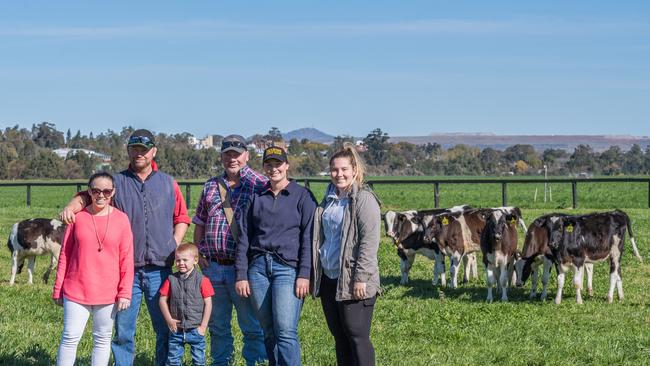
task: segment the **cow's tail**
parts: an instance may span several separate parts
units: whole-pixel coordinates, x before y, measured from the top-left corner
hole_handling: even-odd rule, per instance
[[[18,228],[19,224],[15,223],[12,227],[11,233],[10,233],[7,244],[9,249],[13,257],[14,248],[14,244],[17,244],[18,238]],[[21,274],[24,263],[25,262],[23,262],[18,265],[17,274]]]
[[[619,211],[625,219],[626,221],[627,230],[630,238],[630,243],[631,241],[633,251],[638,260],[642,262],[643,260],[638,250],[635,239],[633,234],[631,222],[629,216],[624,212],[619,210]]]

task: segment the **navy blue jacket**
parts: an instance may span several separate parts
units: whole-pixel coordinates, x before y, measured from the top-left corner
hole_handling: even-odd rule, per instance
[[[284,263],[297,269],[297,277],[306,279],[310,279],[311,261],[311,241],[313,217],[317,205],[315,199],[309,190],[299,185],[292,181],[275,197],[268,183],[266,189],[253,195],[246,210],[240,220],[240,233],[236,249],[236,280],[248,280],[247,272],[249,261],[259,255],[269,253],[276,255]]]

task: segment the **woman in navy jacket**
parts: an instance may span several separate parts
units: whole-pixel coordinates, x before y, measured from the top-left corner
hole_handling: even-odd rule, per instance
[[[269,179],[266,189],[253,196],[245,213],[241,218],[240,225],[241,231],[236,250],[236,292],[243,297],[250,297],[257,316],[264,331],[265,345],[270,365],[301,365],[300,345],[297,333],[298,321],[304,297],[308,294],[311,265],[311,239],[313,216],[317,204],[310,191],[287,178],[287,173],[289,166],[286,153],[281,147],[270,147],[265,150],[263,160],[263,168]]]

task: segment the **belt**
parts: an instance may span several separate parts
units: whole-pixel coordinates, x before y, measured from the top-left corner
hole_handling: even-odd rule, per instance
[[[212,262],[215,262],[219,264],[220,265],[233,265],[235,264],[235,260],[231,259],[224,259],[213,257],[212,257],[208,259]]]

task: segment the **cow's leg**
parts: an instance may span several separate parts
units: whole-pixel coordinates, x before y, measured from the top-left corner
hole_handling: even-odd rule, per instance
[[[415,257],[415,253],[410,253],[410,252],[406,254],[406,260],[400,258],[400,262],[401,276],[400,284],[404,285],[408,283],[410,270],[414,262]]]
[[[538,264],[533,262],[531,265],[531,289],[530,293],[529,298],[532,299],[536,298],[537,294],[538,278],[539,266]]]
[[[508,287],[510,288],[514,286],[516,284],[517,280],[516,272],[514,267],[515,263],[515,259],[513,257],[509,262],[507,267],[508,271]]]
[[[14,250],[12,253],[12,268],[11,272],[10,285],[13,285],[15,282],[15,278],[17,273],[18,267],[18,260],[19,262],[18,255],[18,251]]]
[[[582,286],[583,284],[584,266],[578,266],[574,265],[574,278],[573,282],[576,292],[576,300],[577,304],[582,304],[583,302],[581,294]]]
[[[546,300],[547,296],[548,283],[549,283],[550,278],[550,274],[552,263],[551,261],[545,258],[543,263],[542,280],[542,292],[540,296],[540,300]]]
[[[562,297],[562,292],[565,280],[565,276],[564,269],[563,271],[561,264],[559,267],[558,265],[557,285],[558,287],[556,296],[555,301],[555,303],[559,305],[561,303]]]
[[[591,298],[593,295],[593,263],[585,263],[584,265],[586,273],[587,281],[587,286],[588,294]]]
[[[471,275],[471,261],[470,254],[467,255],[463,256],[462,260],[464,269],[463,279],[463,283],[468,283]]]
[[[622,283],[621,268],[620,263],[620,259],[619,261],[617,273],[617,291],[619,299],[619,301],[622,301],[624,297]]]
[[[434,285],[438,284],[438,275],[439,277],[441,286],[446,287],[446,275],[445,256],[442,252],[436,254],[434,258],[435,262],[434,267]]]
[[[503,259],[499,265],[500,267],[500,275],[499,279],[501,288],[501,301],[505,301],[504,302],[508,301],[507,295],[508,281],[510,276],[508,266],[508,257],[504,258]]]
[[[620,286],[619,295],[619,299],[622,300],[623,296],[622,285],[622,281],[620,275],[620,252],[618,248],[618,242],[615,242],[611,249],[610,256],[610,287],[608,292],[607,299],[608,303],[612,303],[614,294],[614,288]]]
[[[493,302],[493,287],[495,283],[494,264],[493,266],[492,262],[488,261],[488,263],[486,267],[486,271],[487,293],[487,297],[486,301],[489,303]]]
[[[450,256],[450,267],[451,283],[451,287],[453,288],[457,288],[458,286],[457,277],[460,266],[460,263],[462,259],[462,257],[457,251]]]
[[[472,278],[476,279],[478,278],[477,259],[475,253],[470,253],[463,257],[464,271],[464,275],[463,282],[466,283]]]
[[[28,259],[28,284],[33,284],[33,275],[35,264],[35,256],[30,256]]]
[[[50,265],[45,273],[44,272],[43,279],[44,283],[47,284],[51,273],[56,267],[58,262],[58,256],[57,258],[53,252],[52,254],[50,264]]]

